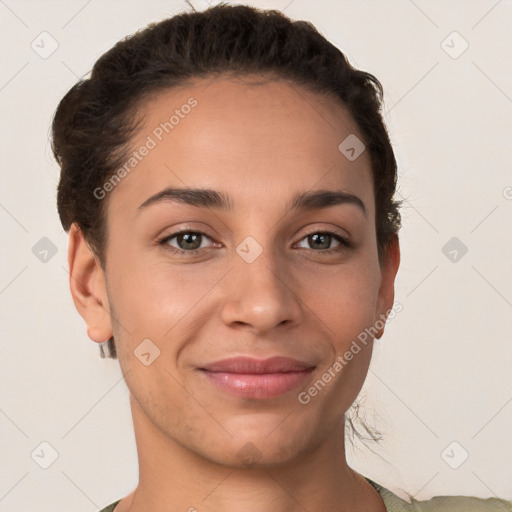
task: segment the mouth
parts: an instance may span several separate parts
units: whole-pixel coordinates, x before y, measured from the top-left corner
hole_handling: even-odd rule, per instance
[[[275,397],[289,392],[303,384],[313,371],[316,366],[291,358],[278,356],[263,360],[247,357],[236,357],[215,362],[198,369],[200,373],[217,389],[235,396],[254,399],[263,399]]]

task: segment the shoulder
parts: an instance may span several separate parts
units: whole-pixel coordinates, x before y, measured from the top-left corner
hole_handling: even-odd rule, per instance
[[[464,496],[437,496],[427,500],[416,500],[412,497],[410,502],[407,502],[379,484],[367,479],[372,484],[382,497],[388,512],[512,512],[512,501],[496,498],[480,498]],[[114,512],[114,507],[122,500],[118,500],[98,512]]]
[[[512,512],[512,501],[496,498],[480,498],[465,496],[437,496],[427,500],[416,500],[411,497],[410,502],[404,500],[379,484],[369,480],[381,496],[387,508],[388,512]]]
[[[100,511],[98,512],[114,512],[114,509],[117,504],[122,500],[120,499],[115,502],[111,504],[104,508]]]
[[[413,499],[411,503],[412,510],[417,510],[423,512],[464,512],[468,511],[475,512],[512,512],[512,502],[496,498],[488,498],[484,499],[480,498],[464,496],[437,496],[425,501],[417,501]]]

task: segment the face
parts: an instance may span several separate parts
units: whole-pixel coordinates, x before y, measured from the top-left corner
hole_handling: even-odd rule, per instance
[[[217,78],[161,93],[143,105],[144,126],[131,141],[131,151],[138,151],[137,162],[108,193],[105,289],[109,314],[88,322],[107,339],[113,332],[121,368],[131,395],[135,427],[157,433],[168,442],[220,464],[244,465],[248,458],[259,464],[296,460],[311,450],[342,437],[344,414],[358,395],[368,370],[373,340],[361,342],[365,329],[376,325],[393,305],[393,280],[398,266],[396,254],[379,264],[375,226],[375,205],[369,156],[366,151],[351,162],[337,147],[351,134],[364,139],[345,107],[336,101],[279,80],[253,85],[239,79]],[[276,366],[213,365],[218,361],[241,356],[262,360],[274,357],[292,358],[299,363]],[[293,203],[300,194],[341,193],[331,202],[327,198]],[[213,190],[209,196],[190,193],[179,199],[175,188]],[[224,199],[227,205],[205,199]]]

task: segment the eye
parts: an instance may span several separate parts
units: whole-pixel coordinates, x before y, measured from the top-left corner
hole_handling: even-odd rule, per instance
[[[164,246],[165,249],[177,254],[181,254],[194,255],[200,253],[205,248],[202,243],[205,239],[212,240],[206,234],[199,231],[183,230],[166,236],[159,240],[158,244]],[[330,254],[338,252],[350,247],[349,241],[339,233],[327,231],[315,231],[305,236],[299,243],[305,240],[312,245],[314,251],[324,254]],[[338,244],[334,249],[329,247],[334,239]],[[176,239],[176,245],[170,242]]]
[[[158,245],[163,245],[167,249],[174,253],[181,254],[196,254],[200,252],[200,249],[203,249],[202,242],[204,238],[212,240],[207,235],[198,231],[185,230],[174,233],[163,238],[158,241]],[[176,239],[177,247],[170,243],[172,239]]]
[[[339,233],[327,231],[316,231],[309,234],[299,242],[300,244],[304,240],[313,247],[313,251],[330,254],[343,250],[350,246],[350,244],[346,238]],[[332,244],[333,239],[339,244],[333,249],[328,247]]]

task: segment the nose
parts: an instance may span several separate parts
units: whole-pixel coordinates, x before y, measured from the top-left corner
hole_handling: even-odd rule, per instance
[[[224,281],[222,302],[222,320],[228,327],[243,328],[251,331],[255,334],[264,334],[281,325],[290,327],[299,324],[303,314],[297,277],[284,259],[274,255],[269,250],[265,250],[253,261],[249,263],[237,254],[233,257],[233,267]]]

